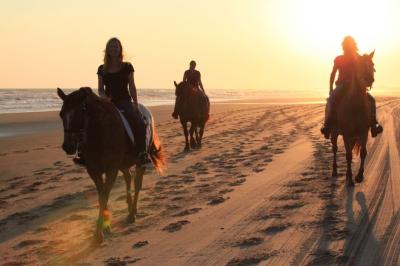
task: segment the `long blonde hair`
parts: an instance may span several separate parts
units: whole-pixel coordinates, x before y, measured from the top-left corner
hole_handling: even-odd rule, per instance
[[[108,69],[111,59],[111,57],[109,51],[111,43],[115,41],[116,42],[119,44],[120,50],[119,58],[120,62],[118,63],[122,64],[123,60],[123,48],[121,42],[118,38],[114,37],[110,39],[109,39],[106,45],[106,47],[104,51],[104,58],[103,73],[106,73]]]
[[[344,54],[349,55],[351,55],[359,51],[358,50],[357,44],[353,37],[351,36],[347,36],[343,39],[342,44]]]

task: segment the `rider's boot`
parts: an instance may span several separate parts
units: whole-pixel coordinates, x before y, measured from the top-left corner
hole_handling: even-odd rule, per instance
[[[377,122],[376,117],[373,116],[371,120],[371,136],[375,138],[376,136],[377,138],[377,135],[382,133],[383,131],[383,127]]]
[[[144,151],[143,151],[138,154],[138,161],[140,166],[147,166],[151,164],[152,162],[152,161],[148,152]]]
[[[383,128],[378,122],[376,118],[376,104],[374,98],[369,94],[368,93],[371,109],[371,130],[371,136],[375,138],[377,135],[382,133],[383,132]]]

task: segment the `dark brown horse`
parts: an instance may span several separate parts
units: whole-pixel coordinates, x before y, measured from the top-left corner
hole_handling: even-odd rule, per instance
[[[359,56],[355,66],[355,74],[351,82],[345,86],[346,91],[337,108],[336,122],[332,129],[331,136],[332,150],[334,155],[333,160],[333,165],[332,176],[337,176],[337,166],[336,157],[338,148],[337,143],[338,136],[342,134],[346,151],[347,170],[346,175],[346,181],[348,186],[354,186],[352,175],[352,164],[353,148],[356,154],[360,153],[361,161],[360,167],[357,175],[355,178],[356,183],[362,182],[364,178],[364,164],[367,153],[366,147],[368,139],[368,133],[371,123],[370,103],[368,99],[367,88],[372,86],[374,79],[374,65],[372,60],[374,52],[370,53],[372,54]]]
[[[95,95],[90,88],[82,88],[67,95],[61,89],[57,89],[57,93],[63,101],[63,105],[61,109],[60,116],[63,121],[64,133],[64,141],[62,147],[67,154],[72,155],[76,153],[79,145],[86,162],[87,171],[91,178],[94,182],[98,193],[99,207],[99,215],[96,230],[95,237],[98,242],[103,242],[103,230],[109,230],[109,226],[107,206],[110,192],[117,176],[119,170],[123,173],[126,183],[128,211],[128,222],[134,222],[137,211],[137,202],[142,183],[145,168],[138,166],[136,161],[137,153],[123,126],[122,118],[112,103]],[[155,133],[153,118],[149,110],[143,106],[139,105],[148,125],[148,131],[153,135],[149,143],[149,149],[150,155],[156,169],[160,172],[164,164],[163,155],[161,150],[161,146]],[[136,169],[134,178],[135,192],[133,201],[131,194],[131,183],[132,177],[129,169],[136,164]]]
[[[189,83],[183,81],[178,84],[174,81],[176,89],[176,96],[181,98],[179,102],[180,102],[179,115],[181,124],[184,132],[185,138],[185,151],[189,151],[191,147],[192,148],[200,148],[202,144],[202,140],[206,123],[209,118],[209,110],[210,106],[203,93],[199,89],[191,87]],[[192,123],[190,129],[188,132],[187,125],[188,122]],[[195,133],[196,138],[197,139],[193,138]],[[189,140],[189,132],[190,134],[190,143]]]

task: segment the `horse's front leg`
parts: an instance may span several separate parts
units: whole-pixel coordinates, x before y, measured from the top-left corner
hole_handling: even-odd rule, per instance
[[[337,154],[338,148],[337,143],[338,135],[334,133],[332,133],[331,136],[331,140],[333,156],[332,174],[332,177],[337,177],[338,173],[337,172]]]
[[[122,170],[125,179],[126,185],[127,200],[128,210],[129,214],[127,219],[129,223],[133,223],[135,221],[135,217],[133,213],[133,208],[132,195],[131,186],[132,176],[129,169],[130,168]]]
[[[88,171],[91,178],[94,182],[98,193],[99,211],[97,223],[96,222],[95,241],[97,243],[102,243],[104,238],[103,230],[104,214],[105,209],[104,192],[104,187],[105,185],[102,179],[102,174],[100,173],[95,173]]]
[[[347,186],[349,187],[353,187],[354,185],[354,183],[352,179],[352,170],[351,166],[352,162],[352,150],[354,146],[354,144],[344,138],[345,145],[346,151],[346,159],[347,165],[346,178]]]
[[[111,214],[108,210],[107,206],[110,193],[111,190],[115,182],[118,172],[118,170],[111,170],[106,172],[105,177],[106,177],[104,186],[103,197],[103,231],[110,232],[111,228]]]
[[[188,151],[190,150],[189,141],[189,136],[188,138],[189,133],[187,127],[187,122],[185,122],[181,120],[182,127],[184,132],[185,140],[185,146],[184,151]]]
[[[133,208],[132,212],[134,217],[136,216],[137,212],[137,205],[138,201],[139,193],[142,187],[143,177],[145,171],[145,167],[137,166],[136,167],[136,171],[134,179],[135,187],[135,191],[133,203]]]
[[[361,141],[361,148],[360,153],[361,161],[359,171],[356,177],[355,176],[355,180],[357,183],[361,183],[364,179],[364,165],[367,152],[366,146],[368,138],[368,135],[365,136],[364,135]]]

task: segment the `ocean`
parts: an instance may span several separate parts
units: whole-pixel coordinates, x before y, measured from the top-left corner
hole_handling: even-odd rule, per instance
[[[51,111],[56,111],[60,110],[62,103],[56,92],[56,89],[0,89],[0,113],[21,113],[28,112]],[[293,97],[293,91],[271,90],[267,91],[257,90],[223,90],[215,89],[206,91],[209,97],[211,102],[219,102],[239,100],[251,100],[253,101],[259,99],[281,99]],[[138,96],[139,102],[147,106],[169,105],[174,103],[175,99],[175,91],[172,89],[138,89]],[[312,97],[312,94],[308,92],[300,93],[296,90],[296,95],[301,98]],[[65,93],[67,94],[73,91],[72,89],[64,89]]]

